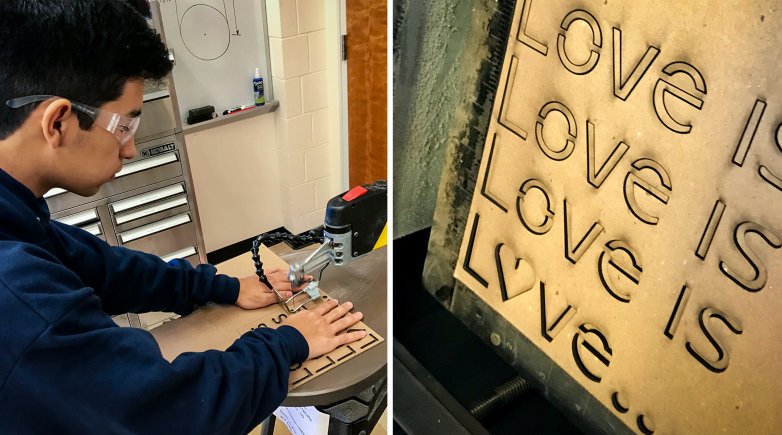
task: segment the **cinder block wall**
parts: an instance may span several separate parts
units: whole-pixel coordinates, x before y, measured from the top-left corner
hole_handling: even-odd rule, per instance
[[[338,87],[339,83],[334,80],[339,75],[329,70],[339,66],[328,58],[334,48],[326,45],[339,43],[328,38],[335,30],[328,31],[327,26],[339,25],[327,19],[331,13],[324,8],[336,7],[336,3],[323,0],[266,0],[267,16],[273,87],[275,98],[280,101],[280,108],[276,113],[277,146],[283,220],[286,228],[295,233],[323,224],[326,202],[340,191],[340,167],[333,163],[339,160],[340,144],[333,131],[339,125],[334,119],[334,112],[340,103],[330,98],[329,87]]]

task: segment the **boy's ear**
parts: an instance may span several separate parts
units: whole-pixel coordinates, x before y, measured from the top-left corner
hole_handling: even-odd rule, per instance
[[[58,147],[62,146],[63,140],[63,136],[74,120],[78,122],[73,112],[71,104],[67,99],[59,98],[50,103],[45,109],[41,121],[41,127],[44,138],[49,145],[53,147]]]

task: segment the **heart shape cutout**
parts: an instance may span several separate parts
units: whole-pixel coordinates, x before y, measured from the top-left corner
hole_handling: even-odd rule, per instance
[[[537,282],[535,272],[531,264],[521,257],[517,257],[511,248],[503,249],[506,245],[500,242],[495,249],[495,260],[502,300],[506,301],[530,290],[534,287]],[[513,264],[512,268],[505,266],[509,264]]]

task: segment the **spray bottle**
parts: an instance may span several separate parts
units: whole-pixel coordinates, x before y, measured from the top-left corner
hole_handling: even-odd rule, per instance
[[[260,73],[260,68],[255,68],[255,74],[253,80],[253,86],[256,106],[261,106],[265,104],[264,88],[263,79]]]

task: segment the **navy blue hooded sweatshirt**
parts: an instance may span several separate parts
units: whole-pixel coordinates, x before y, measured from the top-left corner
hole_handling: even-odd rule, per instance
[[[45,201],[0,169],[0,434],[54,433],[149,434],[168,433],[246,434],[279,405],[287,394],[289,367],[306,359],[309,347],[301,334],[291,326],[247,332],[224,352],[216,351],[183,354],[170,363],[164,359],[154,338],[146,330],[116,327],[110,316],[127,312],[170,311],[185,315],[206,302],[234,303],[238,296],[238,279],[216,274],[214,267],[205,264],[193,269],[185,260],[166,263],[154,256],[118,247],[113,247],[84,231],[52,220]]]

